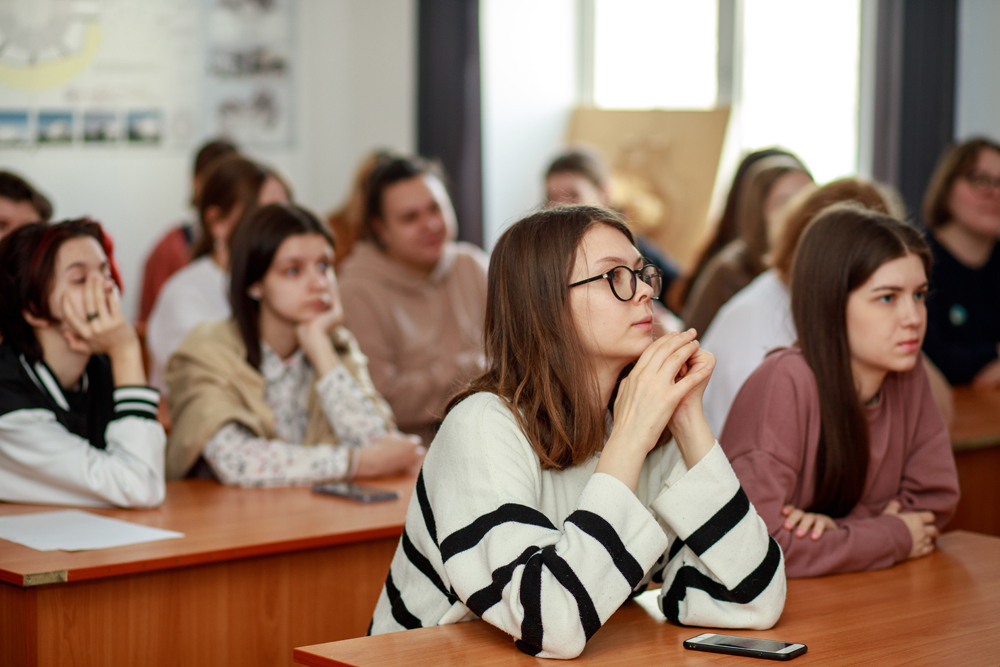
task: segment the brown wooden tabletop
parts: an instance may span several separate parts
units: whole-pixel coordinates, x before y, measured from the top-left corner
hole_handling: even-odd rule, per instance
[[[1000,445],[1000,389],[990,390],[975,390],[970,387],[954,387],[953,392],[955,414],[950,431],[954,450],[958,451],[996,446]]]
[[[1000,663],[1000,539],[961,531],[943,535],[936,554],[880,571],[790,581],[787,602],[779,623],[769,631],[718,631],[724,633],[807,644],[808,652],[795,660],[797,665],[994,665]],[[385,665],[469,665],[498,666],[537,665],[543,662],[517,651],[511,637],[482,621],[463,623],[343,641],[295,649],[297,663],[319,667],[339,665],[378,667]],[[590,641],[577,663],[609,665],[757,665],[752,659],[684,650],[681,641],[700,634],[703,629],[677,626],[666,622],[656,607],[656,591],[647,592],[635,602],[627,602]]]
[[[0,581],[22,586],[80,580],[156,570],[391,537],[401,536],[406,509],[415,481],[415,474],[373,481],[373,486],[395,489],[401,493],[398,500],[370,504],[313,493],[306,487],[250,489],[227,487],[212,480],[187,480],[167,483],[167,498],[161,507],[150,510],[134,510],[83,508],[89,512],[154,527],[182,532],[186,537],[128,546],[79,552],[39,551],[0,539]],[[49,506],[0,503],[0,516],[52,511],[65,508]]]

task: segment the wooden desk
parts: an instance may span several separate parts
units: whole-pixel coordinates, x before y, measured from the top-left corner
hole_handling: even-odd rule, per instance
[[[949,524],[948,529],[963,529],[1000,536],[1000,438],[1000,390],[988,391],[977,391],[967,387],[958,387],[953,390],[955,415],[951,433],[962,496],[955,515]]]
[[[166,504],[152,511],[88,510],[102,515],[186,533],[184,538],[123,547],[81,552],[42,552],[0,539],[0,665],[290,665],[293,647],[329,639],[364,636],[400,534],[415,475],[378,481],[377,486],[399,489],[401,500],[370,505],[314,494],[307,488],[241,489],[225,487],[207,479],[168,483]],[[0,515],[53,510],[50,506],[0,504]]]
[[[786,607],[777,627],[767,631],[727,631],[732,634],[806,643],[809,651],[792,663],[799,666],[876,664],[911,665],[987,665],[1000,661],[1000,538],[964,533],[950,533],[940,538],[940,551],[925,558],[882,571],[790,581]],[[480,620],[295,649],[296,662],[315,667],[346,665],[360,667],[444,665],[537,666],[541,662],[518,651],[509,636]],[[627,665],[758,665],[754,660],[684,650],[681,641],[701,633],[702,629],[676,626],[665,621],[655,605],[656,590],[625,604],[591,640],[576,664]]]

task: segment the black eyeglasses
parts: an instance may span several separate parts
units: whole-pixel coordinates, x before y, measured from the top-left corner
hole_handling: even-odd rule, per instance
[[[986,173],[979,171],[975,171],[962,176],[972,188],[980,194],[989,194],[990,190],[994,190],[1000,192],[1000,177],[994,177]]]
[[[652,298],[659,299],[662,286],[662,271],[654,265],[648,264],[637,270],[623,266],[617,266],[603,274],[570,284],[570,288],[603,279],[607,280],[614,294],[619,300],[627,302],[634,297],[637,285],[637,278],[651,287],[653,292]]]

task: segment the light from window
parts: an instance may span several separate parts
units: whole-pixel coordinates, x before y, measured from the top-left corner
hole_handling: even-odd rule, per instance
[[[741,148],[752,149],[779,144],[802,157],[819,183],[856,172],[860,18],[860,0],[839,0],[835,2],[803,2],[799,0],[743,0],[742,90],[738,119]]]
[[[714,108],[717,97],[717,2],[704,0],[595,0],[594,57],[594,102],[597,107],[623,109],[668,108],[675,109],[699,109]]]

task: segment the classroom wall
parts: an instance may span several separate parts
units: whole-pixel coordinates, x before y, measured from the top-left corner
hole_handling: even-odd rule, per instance
[[[372,148],[385,147],[412,152],[415,146],[415,73],[416,0],[299,0],[295,12],[297,55],[295,86],[296,112],[292,147],[279,150],[248,150],[251,155],[277,168],[291,181],[298,201],[323,215],[345,197],[356,163]],[[90,215],[102,221],[113,233],[126,290],[124,307],[130,319],[137,312],[142,268],[146,254],[164,231],[191,214],[187,207],[193,151],[187,147],[130,147],[100,148],[75,146],[64,148],[3,149],[0,153],[0,168],[14,169],[27,177],[54,201],[56,218]]]
[[[995,0],[959,0],[956,93],[955,138],[964,138],[974,134],[985,134],[1000,141],[1000,45],[997,36],[1000,26],[1000,3]]]
[[[526,212],[542,204],[544,196],[543,173],[554,154],[563,147],[570,115],[577,101],[576,41],[576,2],[572,0],[481,0],[482,111],[484,244],[490,249],[502,231]]]

